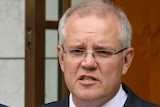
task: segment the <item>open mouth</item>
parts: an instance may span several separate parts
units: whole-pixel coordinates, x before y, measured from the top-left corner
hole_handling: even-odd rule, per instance
[[[91,76],[82,76],[81,75],[80,80],[85,81],[89,81],[87,82],[92,81],[97,81],[97,79]]]

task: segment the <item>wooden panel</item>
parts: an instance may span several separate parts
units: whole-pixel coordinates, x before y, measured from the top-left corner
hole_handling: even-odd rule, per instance
[[[46,21],[46,23],[45,28],[48,29],[58,29],[58,22],[54,21]]]
[[[159,68],[160,60],[160,41],[159,43],[160,37],[160,26],[160,12],[157,11],[160,10],[159,6],[160,2],[159,0],[151,0],[153,1],[145,0],[135,0],[131,1],[125,0],[114,0],[116,4],[120,6],[126,12],[129,19],[132,25],[133,29],[133,46],[135,49],[135,57],[132,64],[131,68],[130,68],[128,73],[125,77],[124,75],[123,81],[126,83],[141,97],[152,102],[160,104],[160,92],[159,94],[160,86],[160,71],[160,66]]]
[[[25,54],[26,52],[25,67],[25,107],[36,107],[39,105],[44,103],[44,60],[45,54],[44,56],[45,50],[44,48],[45,44],[44,42],[45,38],[45,13],[44,9],[45,4],[45,0],[26,0],[26,25],[25,30],[26,42],[25,46],[26,46]]]
[[[160,89],[160,12],[157,10],[160,10],[160,5],[159,7],[160,1],[160,0],[153,0],[150,4],[150,15],[151,13],[150,17],[151,27],[150,33],[151,31],[151,45],[152,43],[151,50],[151,64],[150,62],[151,68],[151,79],[152,77],[151,84],[152,82],[151,87],[151,101],[158,102],[160,105],[160,91],[159,93]]]
[[[69,8],[71,4],[71,0],[62,0],[62,13],[63,13]]]

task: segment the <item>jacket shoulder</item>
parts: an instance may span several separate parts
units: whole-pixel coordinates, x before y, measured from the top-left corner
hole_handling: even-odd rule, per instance
[[[155,104],[147,101],[142,100],[142,103],[144,107],[160,107],[160,105]]]
[[[160,107],[160,105],[157,105],[150,102],[144,100],[138,97],[128,86],[123,83],[122,86],[125,92],[127,93],[128,97],[126,102],[124,106],[125,107]]]
[[[69,107],[69,101],[67,97],[66,99],[53,102],[49,103],[39,106],[40,107]]]
[[[0,107],[9,107],[7,106],[0,104]]]

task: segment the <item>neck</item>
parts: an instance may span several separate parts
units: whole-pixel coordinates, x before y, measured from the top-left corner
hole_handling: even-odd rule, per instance
[[[114,91],[116,92],[111,95],[110,96],[97,99],[93,100],[94,99],[88,100],[78,98],[72,94],[70,96],[70,100],[72,100],[74,104],[72,105],[77,105],[74,107],[101,107],[112,99],[117,93],[119,89],[116,91]]]
[[[108,98],[104,98],[106,99],[92,100],[80,100],[76,101],[78,100],[74,101],[74,102],[76,106],[77,107],[100,107],[104,105],[105,103],[109,101]]]

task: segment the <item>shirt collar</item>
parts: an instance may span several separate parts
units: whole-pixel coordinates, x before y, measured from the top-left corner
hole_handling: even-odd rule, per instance
[[[70,93],[69,98],[69,107],[76,107],[74,103],[73,102],[72,97],[72,93]]]
[[[123,107],[123,105],[124,105],[126,101],[128,96],[125,92],[122,87],[122,85],[121,85],[119,90],[117,94],[108,102],[101,107]],[[73,102],[72,97],[72,93],[70,93],[69,98],[69,107],[76,107],[74,103]]]

